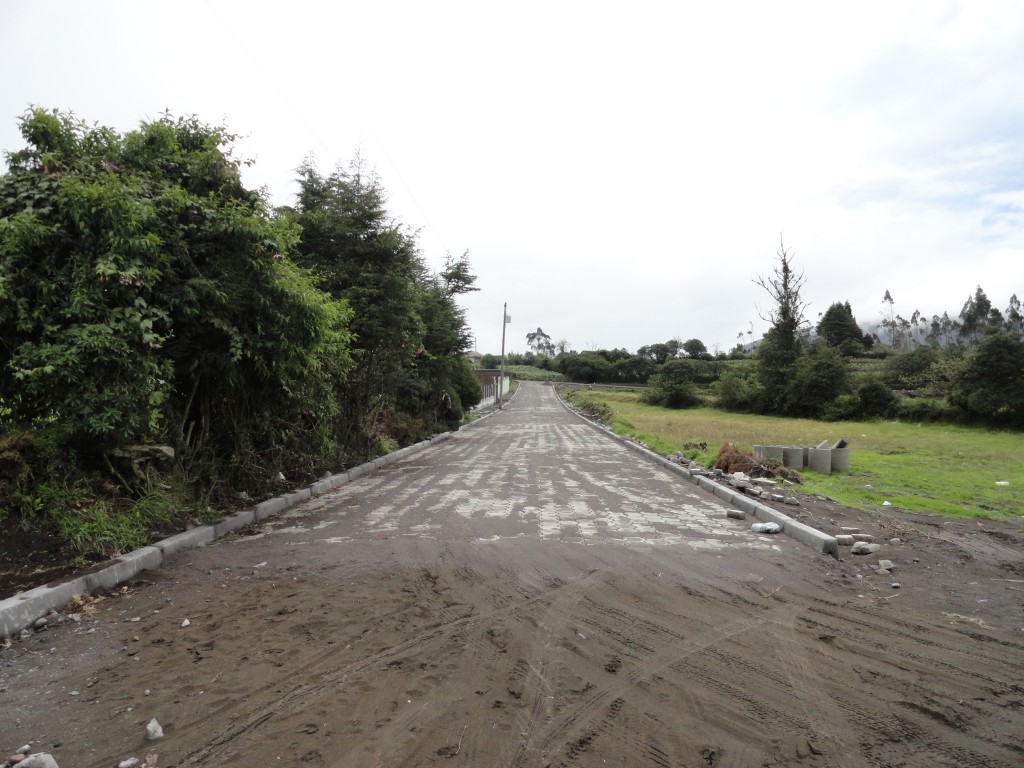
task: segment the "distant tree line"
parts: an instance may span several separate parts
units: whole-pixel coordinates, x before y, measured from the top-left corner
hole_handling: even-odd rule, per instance
[[[791,253],[781,244],[771,273],[755,279],[773,301],[765,318],[771,325],[758,344],[738,345],[728,354],[710,355],[700,339],[674,340],[640,347],[634,354],[624,350],[564,351],[558,352],[540,328],[528,337],[533,351],[508,356],[508,364],[533,365],[562,373],[569,381],[600,384],[635,384],[645,386],[645,401],[677,409],[707,404],[730,410],[835,420],[890,417],[923,420],[975,421],[1001,427],[1024,428],[1024,317],[1016,294],[1012,295],[1004,312],[994,307],[980,286],[967,298],[957,319],[945,313],[927,320],[917,310],[906,319],[896,312],[891,294],[885,290],[879,333],[862,330],[848,301],[834,301],[813,326],[806,320],[802,291],[805,276],[795,268]],[[485,355],[483,364],[497,366],[498,358]]]
[[[427,269],[414,235],[390,216],[381,182],[358,161],[324,174],[309,160],[298,171],[299,194],[295,207],[271,210],[264,195],[243,186],[230,132],[197,119],[162,116],[124,135],[56,111],[32,109],[20,121],[26,148],[7,154],[9,169],[0,179],[0,522],[11,514],[44,524],[46,516],[73,516],[117,486],[121,510],[173,483],[127,475],[110,457],[130,446],[161,443],[175,448],[174,466],[167,469],[203,514],[211,499],[266,492],[280,473],[294,483],[461,424],[465,410],[482,396],[464,355],[471,343],[459,295],[475,289],[467,255],[451,258],[437,275]]]

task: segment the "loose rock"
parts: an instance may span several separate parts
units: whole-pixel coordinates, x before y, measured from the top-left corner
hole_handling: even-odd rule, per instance
[[[146,725],[146,740],[157,740],[165,737],[163,731],[157,720],[154,718]]]
[[[881,569],[890,570],[890,571],[895,569],[895,565],[892,561],[884,559],[880,559],[878,562],[878,567]]]
[[[852,535],[847,535],[841,534],[836,536],[835,536],[837,543],[841,546],[851,546],[855,543],[854,539]]]
[[[728,518],[737,519],[745,519],[745,511],[738,509],[727,509],[726,513]]]
[[[132,757],[124,760],[118,763],[118,768],[134,768],[140,764],[139,758]]]
[[[862,542],[867,542],[869,543],[874,541],[874,536],[869,534],[857,533],[852,535],[855,541]]]
[[[59,768],[58,764],[54,758],[48,753],[36,753],[27,757],[17,764],[20,768]]]
[[[865,555],[872,554],[880,550],[880,545],[861,541],[857,541],[852,545],[851,553],[855,555]]]

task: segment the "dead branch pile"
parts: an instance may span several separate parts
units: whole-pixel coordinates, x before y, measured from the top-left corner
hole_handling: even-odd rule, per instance
[[[715,467],[729,474],[741,471],[749,477],[780,478],[796,483],[802,483],[802,478],[799,472],[793,469],[785,467],[776,459],[759,460],[752,455],[739,450],[729,443],[725,443],[719,452]]]

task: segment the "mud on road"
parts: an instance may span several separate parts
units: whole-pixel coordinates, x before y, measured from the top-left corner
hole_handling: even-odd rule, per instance
[[[890,576],[877,576],[862,558],[829,559],[785,538],[757,536],[697,489],[638,461],[559,409],[541,388],[526,388],[522,402],[487,423],[245,533],[178,556],[158,571],[88,606],[78,622],[68,620],[0,652],[0,750],[31,742],[34,750],[52,752],[62,766],[109,767],[128,757],[156,753],[160,766],[1003,766],[1024,764],[1024,541],[1018,524],[949,523],[858,513],[811,500],[803,507],[820,525],[857,525],[885,540],[903,534],[879,554],[898,565]],[[165,739],[146,743],[143,728],[152,717],[164,727]]]

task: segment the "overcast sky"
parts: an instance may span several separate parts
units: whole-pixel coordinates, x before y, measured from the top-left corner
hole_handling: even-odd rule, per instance
[[[946,2],[558,2],[401,2],[209,1],[0,0],[0,149],[23,147],[16,120],[30,104],[73,110],[80,117],[126,131],[166,110],[224,124],[245,137],[240,148],[257,163],[244,174],[250,187],[265,187],[274,205],[293,202],[295,167],[312,152],[325,172],[359,153],[378,171],[397,219],[417,230],[424,258],[436,270],[446,254],[468,251],[481,290],[465,301],[480,352],[500,350],[502,302],[509,306],[508,349],[525,351],[525,334],[537,327],[577,349],[625,347],[695,337],[728,351],[750,327],[759,337],[770,302],[752,280],[771,271],[781,234],[805,275],[810,321],[836,301],[849,301],[861,324],[879,320],[886,289],[900,314],[956,312],[979,284],[1001,310],[1013,292],[1024,297],[1024,2]]]

